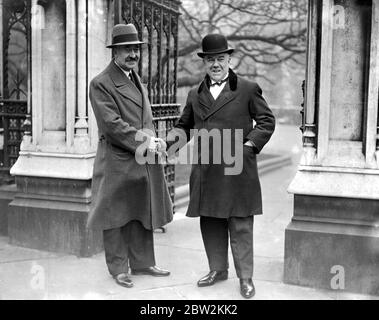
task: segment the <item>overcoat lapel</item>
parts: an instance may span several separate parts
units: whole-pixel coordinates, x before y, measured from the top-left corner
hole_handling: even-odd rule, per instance
[[[200,109],[201,111],[201,117],[204,119],[207,114],[208,114],[214,103],[214,100],[209,90],[204,83],[201,88],[198,96]]]
[[[122,71],[116,64],[112,61],[109,67],[110,69],[110,75],[115,85],[118,92],[124,97],[133,101],[139,107],[143,108],[143,101],[141,93],[134,84]]]
[[[231,91],[230,88],[229,84],[226,84],[224,88],[220,94],[214,102],[212,106],[208,111],[203,118],[203,120],[205,120],[217,112],[226,105],[234,99],[235,99],[237,95],[237,91]]]
[[[153,117],[150,102],[149,100],[147,91],[143,85],[140,78],[135,72],[134,69],[132,72],[138,88],[142,94],[143,117],[143,123],[151,123]]]

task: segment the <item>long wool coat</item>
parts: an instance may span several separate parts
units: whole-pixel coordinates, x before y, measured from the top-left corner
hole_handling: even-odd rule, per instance
[[[208,144],[204,145],[200,135],[195,138],[195,145],[199,146],[198,164],[193,164],[190,177],[190,199],[187,216],[192,217],[204,216],[220,218],[239,217],[262,214],[262,205],[261,188],[258,173],[256,156],[270,139],[275,127],[275,119],[270,109],[262,96],[262,91],[257,84],[239,77],[230,69],[229,80],[223,90],[215,101],[209,90],[209,77],[207,76],[198,88],[193,89],[189,92],[186,104],[181,117],[174,129],[169,135],[169,144],[172,148],[175,134],[185,136],[184,142],[191,138],[191,129],[205,129],[208,133],[212,130],[219,130],[222,142],[216,146],[211,138]],[[219,164],[212,162],[214,151],[222,156],[228,134],[222,135],[224,129],[229,129],[231,139],[230,149],[235,150],[235,143],[239,142],[242,156],[235,160],[243,162],[242,172],[235,175],[225,174],[225,168],[234,166],[227,163],[223,156]],[[209,162],[201,161],[204,148],[208,148]],[[235,140],[236,129],[240,129],[243,133],[241,139]],[[249,139],[255,147],[243,146]],[[181,146],[176,139],[177,146]]]
[[[99,142],[93,171],[91,208],[87,225],[89,227],[98,227],[104,230],[120,227],[132,220],[139,220],[146,229],[154,229],[169,223],[172,219],[172,205],[164,175],[163,167],[159,164],[140,164],[136,161],[135,154],[139,152],[145,155],[146,148],[140,148],[147,143],[135,139],[137,132],[141,133],[141,129],[149,129],[154,132],[153,120],[151,108],[146,92],[137,74],[133,71],[136,86],[113,61],[112,61],[106,69],[92,80],[90,86],[90,100],[96,119],[99,131]]]

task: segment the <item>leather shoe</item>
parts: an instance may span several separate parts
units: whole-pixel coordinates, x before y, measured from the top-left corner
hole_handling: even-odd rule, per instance
[[[124,287],[129,288],[133,287],[133,285],[134,285],[132,281],[129,277],[127,273],[121,273],[115,276],[114,277],[114,278],[117,284]]]
[[[166,270],[160,268],[156,266],[154,266],[150,267],[141,269],[132,269],[131,272],[132,275],[149,275],[157,277],[169,276],[170,274],[170,272]]]
[[[209,271],[211,272],[199,280],[197,284],[199,287],[203,287],[210,286],[214,285],[216,282],[226,280],[228,279],[228,271]]]
[[[247,299],[252,298],[255,294],[255,288],[252,279],[240,279],[240,292],[243,297]]]

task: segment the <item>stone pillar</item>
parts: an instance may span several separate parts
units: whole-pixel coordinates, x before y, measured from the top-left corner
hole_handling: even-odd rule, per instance
[[[285,254],[284,281],[287,283],[332,289],[345,289],[349,291],[373,294],[379,294],[379,169],[378,136],[379,58],[378,44],[379,40],[379,1],[339,0],[309,0],[308,43],[305,107],[304,153],[297,173],[289,188],[289,192],[294,194],[294,213],[285,235]]]
[[[75,254],[79,256],[88,256],[100,251],[102,247],[102,236],[100,231],[93,232],[85,229],[91,196],[91,182],[93,166],[97,143],[97,127],[89,107],[88,94],[89,81],[106,66],[110,59],[110,52],[105,47],[108,40],[108,16],[110,0],[56,0],[42,1],[32,0],[32,135],[24,138],[19,158],[10,173],[15,176],[18,193],[10,205],[8,228],[9,237],[12,244],[45,250]]]

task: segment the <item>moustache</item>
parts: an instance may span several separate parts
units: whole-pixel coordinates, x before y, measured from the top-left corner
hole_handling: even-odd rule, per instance
[[[138,58],[130,58],[126,59],[126,62],[131,62],[138,61]]]

